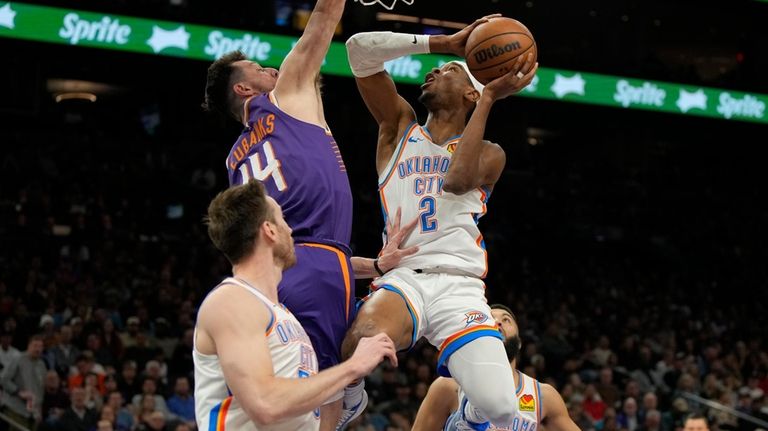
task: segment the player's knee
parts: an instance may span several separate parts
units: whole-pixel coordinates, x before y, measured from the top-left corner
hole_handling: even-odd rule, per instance
[[[473,405],[486,414],[490,421],[495,424],[511,424],[517,411],[517,400],[514,395],[514,391],[499,386],[498,388],[493,388],[483,392],[478,400],[471,400]]]

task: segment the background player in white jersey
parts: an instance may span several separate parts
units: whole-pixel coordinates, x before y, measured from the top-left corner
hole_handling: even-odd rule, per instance
[[[520,430],[535,431],[539,429],[562,431],[579,431],[578,427],[571,419],[562,398],[555,388],[548,384],[541,384],[536,380],[515,370],[515,386],[505,389],[514,393],[519,408],[512,423],[504,425],[492,424],[490,429],[499,430]],[[423,431],[454,430],[453,422],[445,423],[449,418],[454,421],[460,417],[458,406],[458,385],[453,379],[440,377],[432,383],[426,396],[419,408],[412,431]],[[508,307],[500,304],[490,305],[493,317],[504,338],[504,343],[511,369],[516,370],[516,359],[521,347],[518,325],[513,313]]]
[[[486,121],[493,103],[521,90],[532,80],[536,70],[532,57],[519,58],[510,73],[491,82],[484,88],[469,75],[463,62],[450,62],[428,73],[419,100],[430,111],[426,124],[421,126],[411,105],[398,95],[393,81],[384,68],[384,62],[404,55],[431,52],[463,54],[467,38],[473,28],[491,17],[485,17],[452,36],[409,35],[387,32],[359,33],[347,41],[348,56],[360,93],[379,126],[376,162],[382,206],[387,218],[393,208],[402,208],[403,219],[420,218],[419,228],[402,243],[404,247],[419,246],[418,252],[403,259],[396,268],[373,282],[375,292],[361,309],[342,346],[342,355],[349,355],[360,338],[383,330],[392,338],[398,349],[406,349],[423,336],[440,349],[438,372],[445,376],[451,375],[458,381],[470,402],[466,417],[479,429],[486,427],[489,419],[504,424],[512,419],[516,410],[512,394],[505,390],[513,381],[499,332],[492,323],[482,280],[486,272],[485,245],[475,223],[485,211],[486,200],[504,168],[505,156],[501,147],[483,139]],[[347,388],[344,402],[346,407],[365,402],[366,396],[360,384]]]
[[[283,218],[281,209],[273,199],[265,195],[263,186],[257,180],[221,192],[209,206],[207,218],[209,237],[233,264],[233,277],[226,279],[206,297],[199,310],[194,345],[196,421],[200,429],[231,430],[318,430],[320,425],[319,406],[333,394],[351,382],[366,375],[385,357],[396,363],[394,345],[387,335],[382,333],[362,340],[349,360],[317,374],[318,364],[312,344],[298,321],[277,299],[277,287],[284,270],[296,262],[290,228]]]

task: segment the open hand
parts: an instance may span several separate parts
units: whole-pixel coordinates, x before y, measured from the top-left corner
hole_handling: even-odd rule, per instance
[[[414,254],[419,250],[417,246],[401,249],[400,246],[415,228],[418,222],[418,217],[413,220],[401,228],[401,208],[398,209],[394,218],[387,221],[387,242],[383,248],[378,258],[378,264],[382,271],[386,273],[397,266],[404,257]]]
[[[447,51],[459,57],[464,57],[465,53],[466,43],[471,32],[479,25],[489,21],[492,18],[499,17],[502,15],[497,13],[497,14],[488,15],[476,20],[474,22],[458,32],[447,37]]]
[[[522,90],[532,81],[538,68],[538,62],[534,63],[532,53],[518,56],[513,65],[511,71],[500,77],[495,79],[486,85],[483,92],[483,97],[489,97],[494,101],[505,98]]]

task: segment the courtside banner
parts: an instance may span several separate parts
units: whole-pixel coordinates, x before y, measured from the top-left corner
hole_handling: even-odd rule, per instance
[[[251,59],[265,66],[278,66],[299,38],[287,36],[84,11],[40,6],[14,2],[0,2],[0,37],[23,39],[42,42],[125,51],[150,55],[174,56],[182,58],[211,61],[232,50],[241,50]],[[719,89],[540,67],[534,82],[519,95],[526,97],[599,105],[625,109],[637,109],[731,120],[768,123],[768,95],[741,92]],[[421,84],[427,71],[454,59],[450,56],[430,55],[414,55],[387,62],[386,67],[396,82],[411,84]],[[343,42],[333,42],[322,69],[324,73],[343,76],[352,76]]]

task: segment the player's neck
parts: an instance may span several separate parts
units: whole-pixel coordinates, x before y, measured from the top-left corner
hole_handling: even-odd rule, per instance
[[[429,113],[425,127],[428,129],[433,141],[438,145],[443,143],[449,139],[462,134],[466,125],[466,118],[464,114],[455,110],[450,111],[446,110],[437,110]]]
[[[263,294],[275,304],[279,303],[277,292],[277,287],[282,278],[283,269],[275,260],[271,250],[264,251],[255,253],[242,263],[233,266],[233,276],[242,280]]]

